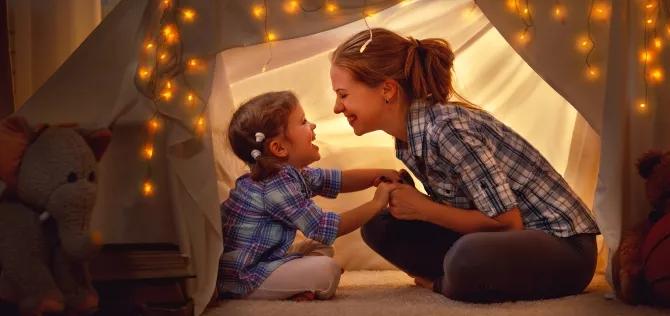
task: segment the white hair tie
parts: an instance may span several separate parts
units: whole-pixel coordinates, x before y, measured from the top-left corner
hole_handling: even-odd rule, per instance
[[[255,135],[255,139],[257,143],[258,143],[262,142],[265,138],[265,135],[261,132],[256,132]]]
[[[255,149],[251,151],[251,155],[255,161],[256,160],[257,160],[260,155],[261,155],[261,151],[257,149]]]

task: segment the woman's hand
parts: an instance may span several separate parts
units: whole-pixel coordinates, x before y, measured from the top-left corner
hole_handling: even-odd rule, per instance
[[[399,184],[395,183],[387,182],[382,182],[378,184],[378,185],[373,198],[373,203],[374,201],[381,210],[388,205],[390,197],[392,191],[398,188]]]
[[[415,220],[428,221],[428,214],[429,206],[432,201],[425,195],[420,192],[415,188],[411,186],[403,184],[399,184],[396,189],[392,191],[389,203],[390,204],[389,211],[393,217],[402,220]]]

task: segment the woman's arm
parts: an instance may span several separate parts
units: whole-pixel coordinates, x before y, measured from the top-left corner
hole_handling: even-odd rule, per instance
[[[342,178],[341,191],[342,193],[358,191],[368,188],[377,184],[375,180],[383,176],[389,179],[390,181],[395,182],[399,181],[400,177],[397,171],[392,169],[353,169],[342,171]]]
[[[390,202],[390,206],[389,210],[394,217],[404,220],[420,220],[430,222],[463,234],[487,231],[500,231],[523,230],[523,224],[519,209],[514,208],[503,213],[493,218],[489,217],[477,210],[466,210],[434,202],[414,188],[404,185],[400,185],[397,189],[393,191]]]

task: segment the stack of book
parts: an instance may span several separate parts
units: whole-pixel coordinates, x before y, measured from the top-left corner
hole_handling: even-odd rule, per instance
[[[186,280],[195,276],[188,269],[189,258],[181,253],[177,245],[164,243],[153,243],[151,244],[110,244],[103,246],[101,252],[94,257],[90,263],[90,270],[94,285],[98,291],[100,298],[100,315],[142,315],[189,316],[193,315],[193,304],[186,291]]]

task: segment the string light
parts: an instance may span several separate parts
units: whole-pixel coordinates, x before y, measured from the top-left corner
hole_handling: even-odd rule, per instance
[[[252,13],[254,17],[259,19],[262,18],[265,14],[265,8],[262,6],[258,5],[254,5],[252,8]]]
[[[600,72],[599,68],[595,66],[591,65],[588,65],[586,69],[586,75],[588,79],[593,80],[599,78]]]
[[[139,77],[144,80],[148,79],[150,76],[151,72],[148,68],[144,67],[141,67],[138,73]]]
[[[604,1],[597,1],[599,2],[593,4],[593,11],[592,18],[595,20],[604,21],[608,19],[610,15],[611,8],[610,8],[609,4]]]
[[[143,156],[148,160],[152,159],[154,150],[152,145],[150,144],[145,145],[145,146],[143,150]]]
[[[525,45],[531,40],[531,36],[530,31],[534,26],[534,24],[530,8],[528,4],[528,0],[526,0],[522,6],[521,0],[515,0],[511,2],[507,2],[508,7],[513,6],[516,13],[521,19],[524,26],[523,30],[516,34],[516,39],[517,43],[521,45]]]
[[[175,44],[178,39],[178,35],[173,25],[167,25],[162,29],[162,33],[164,37],[164,40],[169,44]]]
[[[650,71],[649,76],[652,82],[657,83],[659,83],[663,81],[664,76],[663,69],[659,67],[655,67],[657,68],[654,68]]]
[[[531,36],[527,29],[524,29],[517,34],[517,42],[520,44],[524,45],[528,43],[530,41],[531,37]]]
[[[557,1],[552,8],[552,15],[554,19],[562,23],[565,23],[566,16],[567,14],[567,10],[565,6],[561,3]]]
[[[145,197],[153,196],[154,192],[154,186],[152,182],[148,179],[144,181],[142,190]]]
[[[144,47],[147,51],[151,51],[155,46],[156,45],[152,42],[147,42]]]
[[[192,105],[195,99],[195,98],[194,94],[190,93],[188,93],[186,99],[187,103],[190,105]]]
[[[160,127],[160,123],[158,119],[154,117],[155,118],[150,119],[148,123],[148,129],[150,133],[151,134],[155,134],[156,132]]]
[[[640,52],[640,62],[645,63],[645,64],[650,63],[653,59],[654,56],[652,52],[646,49]]]
[[[594,44],[589,35],[585,34],[578,37],[576,44],[577,49],[581,52],[583,53],[587,53],[590,51]]]
[[[182,19],[186,22],[192,22],[195,18],[196,14],[194,10],[188,8],[184,8],[183,10],[182,8]]]
[[[277,37],[275,33],[273,32],[268,32],[266,36],[266,40],[271,42],[276,40]]]
[[[284,10],[288,13],[293,14],[297,12],[300,6],[297,0],[289,0],[291,1],[286,1],[284,5]]]
[[[336,12],[338,9],[337,5],[331,2],[327,2],[325,7],[327,12],[332,13]]]

